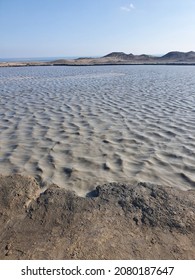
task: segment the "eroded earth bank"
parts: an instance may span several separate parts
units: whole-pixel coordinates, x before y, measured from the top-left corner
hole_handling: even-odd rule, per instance
[[[182,191],[172,188],[142,183],[135,185],[112,183],[99,186],[85,198],[77,196],[74,192],[68,191],[53,184],[43,193],[34,178],[17,175],[11,176],[0,176],[0,259],[195,259],[195,190]]]

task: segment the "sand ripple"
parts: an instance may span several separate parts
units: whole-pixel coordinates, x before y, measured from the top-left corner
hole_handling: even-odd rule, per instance
[[[62,187],[73,189],[79,194],[84,194],[96,184],[114,181],[146,181],[161,184],[169,185],[186,189],[195,186],[195,102],[195,67],[139,66],[101,66],[97,67],[52,67],[0,68],[0,174],[18,173],[34,175],[42,185],[53,182]]]

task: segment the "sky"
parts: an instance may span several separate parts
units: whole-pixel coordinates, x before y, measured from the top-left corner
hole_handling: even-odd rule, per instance
[[[102,56],[114,51],[137,54],[164,54],[170,51],[176,50],[185,52],[190,51],[195,51],[195,0],[89,0],[0,0],[0,58],[45,57]]]

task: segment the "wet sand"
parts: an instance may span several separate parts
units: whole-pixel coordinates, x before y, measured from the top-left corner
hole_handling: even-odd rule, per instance
[[[18,173],[35,177],[42,187],[54,183],[63,188],[76,191],[78,195],[85,196],[94,186],[108,182],[126,182],[134,183],[143,181],[170,186],[186,190],[195,187],[195,130],[194,107],[195,69],[186,67],[146,66],[85,67],[48,67],[8,68],[0,69],[0,86],[1,90],[0,125],[1,132],[0,139],[0,173],[4,175]]]
[[[91,67],[57,67],[0,68],[0,174],[0,208],[0,259],[195,259],[195,227],[194,197],[195,175],[195,130],[194,107],[195,69],[186,67],[161,67],[143,66]]]

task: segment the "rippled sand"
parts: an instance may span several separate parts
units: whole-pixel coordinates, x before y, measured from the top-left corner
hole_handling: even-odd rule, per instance
[[[83,195],[97,184],[111,181],[128,182],[145,181],[187,189],[195,186],[195,66],[99,66],[97,67],[42,67],[12,68],[0,69],[0,174],[20,173],[26,175],[33,175],[43,186],[52,182],[62,187],[75,190],[78,194]]]

